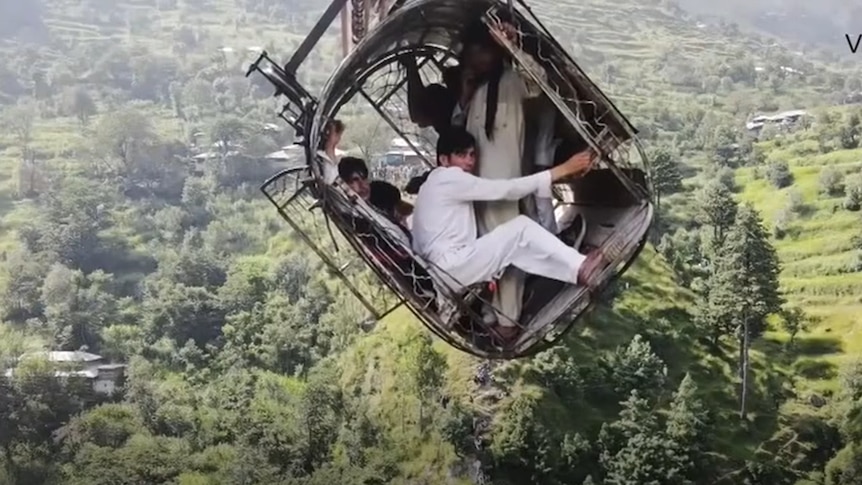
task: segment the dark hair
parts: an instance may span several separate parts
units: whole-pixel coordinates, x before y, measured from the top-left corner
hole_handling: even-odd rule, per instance
[[[451,124],[451,117],[457,101],[454,91],[441,84],[435,83],[426,86],[423,111],[430,117],[431,124],[438,133],[443,130]]]
[[[420,175],[414,177],[410,179],[404,189],[405,192],[412,195],[417,195],[421,187],[425,182],[431,172],[428,171]]]
[[[401,194],[398,188],[388,182],[375,180],[370,183],[369,203],[387,214],[393,214],[401,200]]]
[[[442,132],[438,138],[436,147],[438,162],[439,165],[439,157],[444,156],[449,156],[453,154],[459,154],[464,153],[471,148],[475,148],[476,144],[475,138],[464,128],[457,126],[452,126]]]
[[[477,45],[485,47],[499,48],[495,42],[487,26],[481,17],[478,17],[467,25],[462,32],[459,40],[463,48],[469,45]]]
[[[346,182],[353,174],[358,174],[363,178],[367,178],[369,173],[366,162],[360,158],[347,156],[341,159],[338,165],[338,174],[341,179]]]
[[[503,61],[506,54],[505,50],[496,43],[488,27],[479,17],[463,31],[461,36],[462,52],[462,62],[463,54],[469,46],[474,45],[487,48],[497,53],[499,60],[482,81],[486,82],[488,86],[486,94],[485,134],[489,140],[493,140],[495,124],[499,98],[499,84],[505,69]]]

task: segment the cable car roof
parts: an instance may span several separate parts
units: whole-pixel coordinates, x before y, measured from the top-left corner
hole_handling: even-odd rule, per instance
[[[397,53],[421,50],[430,51],[459,52],[461,47],[459,41],[462,31],[472,22],[493,7],[508,8],[506,4],[498,0],[408,0],[387,16],[385,20],[372,29],[342,62],[322,91],[314,118],[311,133],[312,141],[316,142],[324,120],[329,119],[358,92],[366,78],[393,60]],[[566,61],[569,65],[563,75],[576,77],[579,83],[590,91],[589,102],[603,112],[613,113],[615,119],[603,119],[610,130],[622,141],[632,137],[638,132],[566,53],[562,47],[557,44],[558,53],[567,59],[554,59],[553,63]],[[522,29],[530,29],[548,43],[557,43],[530,13],[526,14],[518,7],[511,10]]]

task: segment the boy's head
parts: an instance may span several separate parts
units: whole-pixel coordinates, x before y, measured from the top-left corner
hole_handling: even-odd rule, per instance
[[[438,165],[445,167],[456,167],[460,168],[466,172],[471,173],[475,169],[476,156],[476,142],[474,137],[463,128],[454,126],[440,134],[437,143],[437,159]]]
[[[419,191],[421,187],[426,181],[430,171],[427,171],[421,175],[413,177],[410,179],[404,189],[407,194],[416,195]]]
[[[370,204],[376,207],[385,213],[391,216],[395,215],[397,207],[401,201],[401,194],[398,188],[386,182],[377,180],[370,182],[370,196],[369,200]]]
[[[365,161],[359,158],[346,156],[342,158],[338,165],[338,173],[340,178],[355,192],[362,198],[367,200],[370,194],[370,189],[368,177],[369,173]]]

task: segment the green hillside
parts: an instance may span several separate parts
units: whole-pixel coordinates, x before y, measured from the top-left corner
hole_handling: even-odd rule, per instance
[[[491,364],[491,383],[477,384],[481,362],[434,340],[406,310],[398,310],[367,332],[362,307],[287,228],[257,188],[276,169],[261,157],[289,141],[286,133],[265,131],[280,106],[266,83],[241,77],[257,46],[286,60],[324,7],[311,1],[143,0],[125,2],[44,0],[28,17],[33,23],[0,32],[7,66],[0,70],[4,130],[0,135],[0,240],[3,252],[0,359],[38,348],[91,351],[130,365],[125,393],[105,403],[72,382],[57,381],[37,362],[20,365],[24,378],[3,383],[0,417],[2,461],[1,484],[405,484],[480,483],[472,469],[477,463],[495,485],[534,483],[858,484],[854,469],[858,369],[842,370],[861,346],[860,212],[852,207],[862,162],[851,118],[857,107],[836,105],[855,88],[858,66],[797,54],[735,27],[699,27],[692,18],[668,2],[532,2],[543,20],[641,131],[663,184],[659,217],[651,244],[603,303],[554,349],[529,360]],[[714,310],[757,305],[703,291],[704,284],[729,287],[736,258],[708,245],[717,226],[702,220],[702,212],[717,206],[702,195],[718,180],[738,203],[751,202],[781,262],[780,285],[791,307],[813,322],[790,340],[786,318],[773,311],[752,335],[746,415],[740,419],[739,347],[732,315]],[[756,141],[744,128],[752,115],[801,108],[816,113],[811,123]],[[319,87],[339,62],[335,26],[300,72],[308,85]],[[226,139],[247,148],[200,162],[191,157]],[[741,215],[728,222],[728,247],[754,231]],[[786,161],[793,183],[778,189],[784,172],[772,163]],[[372,118],[365,112],[346,123],[356,127]],[[827,167],[844,176],[824,176]]]
[[[770,0],[758,2],[746,2],[737,0],[719,3],[699,0],[683,0],[678,3],[684,8],[694,13],[719,16],[738,24],[758,28],[775,36],[781,42],[799,44],[808,50],[813,44],[834,55],[847,55],[848,51],[842,47],[840,41],[845,31],[854,31],[855,27],[853,20],[859,13],[858,6],[851,3],[832,1],[824,2],[815,7],[811,3],[800,0]]]
[[[857,192],[862,166],[862,150],[855,148],[821,153],[818,141],[831,126],[827,125],[799,133],[787,139],[778,139],[770,141],[766,163],[785,162],[794,179],[791,185],[779,189],[768,180],[766,170],[747,169],[737,172],[737,181],[744,187],[740,195],[742,199],[754,202],[767,220],[775,221],[787,234],[774,243],[783,263],[782,283],[788,297],[807,310],[817,322],[812,330],[815,335],[840,339],[843,345],[837,350],[851,355],[859,353],[861,343],[857,333],[860,327],[862,279],[858,241],[862,219],[858,211],[847,210],[843,204]],[[849,114],[843,111],[826,112],[836,121],[821,118],[822,123],[840,123]],[[828,185],[820,180],[829,180],[828,173],[834,173],[834,181]],[[832,186],[836,189],[831,194],[824,186]]]

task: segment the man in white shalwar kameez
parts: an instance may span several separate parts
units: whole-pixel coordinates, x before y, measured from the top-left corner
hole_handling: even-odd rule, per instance
[[[339,120],[333,120],[328,122],[324,130],[321,143],[317,151],[317,155],[321,157],[322,162],[323,180],[326,185],[331,185],[338,179],[338,164],[340,160],[338,153],[338,148],[345,129],[343,122]]]
[[[528,75],[519,73],[514,66],[504,60],[504,52],[484,24],[478,22],[469,28],[464,39],[463,67],[467,77],[475,76],[478,86],[470,90],[469,83],[462,91],[462,98],[470,97],[466,120],[466,129],[477,139],[478,155],[479,159],[477,173],[481,177],[491,179],[507,179],[519,177],[525,173],[522,164],[524,157],[525,125],[524,101],[542,94],[541,89],[530,80]],[[487,321],[497,320],[502,326],[515,326],[520,316],[524,298],[525,274],[517,268],[510,268],[500,275],[493,301],[495,313],[486,308],[485,317]],[[491,202],[481,202],[476,204],[480,234],[484,234],[521,215],[519,200],[499,200]],[[514,42],[516,33],[512,26],[505,24],[497,34]],[[544,76],[544,69],[526,55],[532,72]],[[549,193],[536,198],[537,204],[545,205],[550,204],[553,196]],[[496,104],[493,116],[488,115],[489,102]],[[489,96],[489,90],[494,90],[495,96]]]
[[[549,197],[552,183],[564,177],[583,175],[592,167],[594,157],[588,152],[577,154],[561,165],[529,176],[494,180],[477,177],[471,173],[475,167],[475,138],[463,129],[454,127],[440,136],[437,145],[438,168],[431,171],[418,193],[415,205],[413,223],[413,249],[438,269],[439,276],[457,291],[474,284],[491,280],[503,269],[514,267],[524,272],[572,284],[592,286],[595,274],[607,264],[599,250],[587,256],[568,246],[530,218],[519,214],[477,238],[477,220],[473,202],[515,201],[533,194]],[[519,327],[500,325],[498,332],[504,339],[518,335]]]

